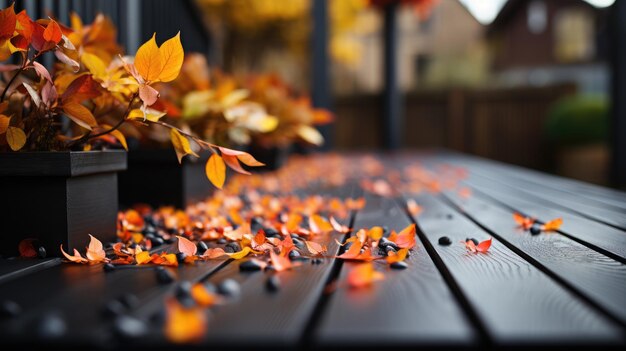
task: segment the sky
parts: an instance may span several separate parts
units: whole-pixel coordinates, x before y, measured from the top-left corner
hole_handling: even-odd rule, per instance
[[[507,0],[458,0],[463,3],[476,19],[483,24],[489,24],[494,20],[500,10]],[[615,2],[615,0],[583,0],[597,7],[605,7],[609,6]]]

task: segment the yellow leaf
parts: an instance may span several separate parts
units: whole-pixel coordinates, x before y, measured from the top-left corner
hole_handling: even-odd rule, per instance
[[[10,117],[8,117],[4,115],[0,115],[0,134],[2,134],[6,132],[8,128],[10,120]]]
[[[245,257],[250,253],[254,253],[254,251],[249,247],[244,247],[241,251],[234,253],[227,253],[228,256],[233,259],[241,259]]]
[[[163,67],[163,59],[155,39],[156,33],[154,33],[151,39],[144,43],[138,50],[135,57],[134,64],[139,74],[147,81],[154,81],[158,79]]]
[[[189,140],[184,136],[176,129],[171,129],[170,138],[175,149],[179,162],[182,162],[183,157],[189,154],[193,155],[197,157],[198,156],[191,148]]]
[[[95,78],[100,80],[104,80],[107,76],[105,63],[96,55],[85,52],[81,55],[81,60],[84,65]]]
[[[64,111],[70,119],[85,129],[92,130],[93,127],[97,126],[97,122],[91,111],[79,103],[69,100],[71,101],[66,101],[63,105],[63,109]]]
[[[128,116],[129,119],[139,119],[144,120],[144,118],[149,121],[154,122],[155,122],[159,121],[162,117],[166,115],[166,114],[167,113],[156,110],[149,108],[145,109],[145,116],[143,111],[140,109],[132,109]]]
[[[208,178],[217,188],[222,189],[225,180],[226,174],[226,167],[222,157],[214,153],[207,162],[206,167],[206,174]]]
[[[323,145],[324,141],[323,137],[318,130],[310,126],[306,125],[300,125],[297,130],[297,134],[303,139],[307,142],[317,146]]]
[[[163,82],[168,82],[174,80],[178,76],[184,60],[184,53],[180,38],[180,31],[177,35],[166,41],[162,45],[159,49],[161,54],[163,67],[161,72],[159,75],[159,79]]]
[[[23,130],[19,128],[15,127],[9,126],[6,131],[6,139],[10,147],[13,151],[17,151],[21,149],[24,145],[26,141],[26,136]]]
[[[150,252],[148,251],[141,251],[143,252],[139,252],[135,257],[135,259],[137,264],[145,264],[150,262],[152,258],[151,259]]]
[[[114,130],[110,132],[111,135],[117,139],[124,148],[124,149],[128,151],[128,148],[126,139],[122,132],[118,130]]]

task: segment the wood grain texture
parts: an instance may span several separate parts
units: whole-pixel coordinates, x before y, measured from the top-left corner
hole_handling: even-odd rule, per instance
[[[490,231],[535,260],[546,269],[565,281],[570,286],[595,302],[626,325],[626,265],[616,261],[560,234],[544,234],[533,236],[527,231],[521,230],[512,220],[510,210],[496,205],[481,198],[480,192],[467,199],[461,198],[454,192],[445,192],[446,197],[460,208],[465,213]]]
[[[56,258],[38,259],[39,258],[29,259],[15,258],[13,259],[0,259],[0,284],[4,283],[10,280],[33,273],[37,271],[49,268],[57,265],[61,263],[60,259]]]
[[[561,232],[601,250],[622,262],[626,259],[626,234],[622,231],[595,221],[588,219],[560,210],[555,209],[538,201],[528,199],[524,194],[512,188],[496,183],[480,179],[472,176],[465,183],[489,196],[491,200],[506,206],[510,208],[511,212],[516,211],[545,222],[558,217],[564,218],[560,231]]]
[[[73,264],[64,264],[12,280],[0,287],[0,301],[11,300],[19,304],[23,310],[18,318],[0,321],[0,338],[10,343],[29,344],[37,344],[43,342],[33,332],[33,328],[41,317],[49,313],[56,313],[64,319],[69,329],[63,340],[64,344],[97,345],[116,345],[111,330],[111,320],[103,317],[102,309],[108,301],[118,298],[127,293],[134,294],[138,299],[137,311],[154,306],[162,306],[164,296],[172,294],[176,284],[163,285],[158,284],[153,267],[145,266],[121,268],[109,273],[104,272],[101,265],[88,266]],[[186,265],[172,269],[179,281],[187,280],[192,281],[202,279],[220,266],[224,261],[211,261],[192,265]]]
[[[491,337],[496,344],[515,345],[567,343],[575,345],[582,343],[621,343],[621,329],[599,313],[582,302],[571,293],[556,283],[538,269],[510,250],[495,239],[488,254],[476,254],[468,253],[461,242],[470,236],[482,242],[490,236],[477,226],[432,196],[424,195],[414,197],[425,209],[418,219],[418,223],[426,238],[432,243],[441,259],[485,324]],[[449,246],[441,246],[436,243],[441,235],[449,236],[453,243]],[[447,214],[453,214],[449,220]]]
[[[376,263],[377,268],[385,273],[385,279],[368,288],[355,290],[347,286],[346,280],[350,270],[356,265],[352,262],[344,261],[338,280],[337,288],[330,297],[315,335],[316,342],[323,347],[410,347],[469,345],[477,343],[477,336],[471,324],[422,245],[418,245],[407,260],[409,267],[405,270],[391,270],[384,261]],[[410,224],[405,212],[391,199],[384,199],[374,196],[368,196],[366,208],[357,214],[354,226],[355,230],[376,226],[387,226],[391,229],[398,231]]]
[[[493,181],[513,187],[520,193],[526,194],[526,198],[538,199],[556,209],[562,209],[580,216],[595,220],[621,229],[626,231],[626,209],[621,208],[574,193],[563,188],[557,185],[546,186],[539,180],[535,182],[522,179],[514,173],[507,170],[503,167],[496,168],[488,164],[477,162],[464,162],[458,164],[467,165],[472,175],[477,176]],[[626,205],[626,201],[622,204]]]
[[[106,151],[94,151],[84,152],[80,151],[64,152],[38,152],[0,153],[0,176],[67,176],[65,177],[107,172],[115,172],[125,170],[127,166],[126,159],[126,152],[122,150],[108,150]]]

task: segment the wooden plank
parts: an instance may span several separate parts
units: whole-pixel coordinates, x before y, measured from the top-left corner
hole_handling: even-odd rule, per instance
[[[495,174],[505,173],[508,175],[538,184],[551,187],[556,190],[564,191],[612,206],[618,210],[622,210],[626,209],[626,193],[616,190],[568,178],[562,177],[525,168],[478,157],[453,153],[445,151],[438,154],[446,159],[450,158],[465,163],[472,163],[477,165],[478,169],[487,168],[491,169]]]
[[[55,266],[61,263],[61,260],[57,258],[37,259],[27,259],[16,258],[12,259],[0,259],[0,284],[1,284],[10,280],[48,268]]]
[[[543,222],[559,217],[563,218],[563,224],[559,232],[568,236],[622,263],[626,262],[626,233],[612,227],[561,210],[557,210],[543,203],[529,199],[520,191],[501,184],[471,176],[464,183],[488,196],[494,201],[508,207],[511,212],[519,212]]]
[[[161,299],[167,294],[171,294],[176,284],[162,285],[157,282],[154,268],[147,266],[120,268],[113,272],[105,273],[101,265],[88,266],[71,264],[63,264],[41,271],[10,281],[10,288],[6,286],[0,290],[0,301],[10,300],[19,304],[23,311],[17,318],[0,320],[0,336],[8,342],[21,343],[39,343],[43,341],[33,331],[33,327],[42,316],[51,313],[61,315],[67,326],[67,332],[62,342],[70,344],[104,345],[111,336],[111,319],[103,318],[103,308],[107,302],[129,293],[135,295],[139,306]],[[218,268],[224,261],[211,261],[192,265],[184,265],[173,270],[178,280],[199,280]]]
[[[407,260],[409,267],[405,270],[390,270],[384,262],[377,263],[378,269],[384,271],[385,280],[365,289],[353,290],[346,286],[347,275],[355,263],[344,261],[339,277],[336,291],[330,296],[314,340],[322,347],[362,346],[373,347],[393,347],[402,346],[409,347],[467,345],[478,343],[477,333],[426,251],[423,245],[419,245]],[[393,200],[368,195],[366,208],[357,214],[354,229],[367,228],[375,225],[388,227],[395,230],[401,230],[410,223],[405,213]]]
[[[421,236],[432,244],[437,254],[487,327],[488,332],[495,344],[512,345],[547,345],[556,343],[575,345],[588,344],[619,343],[621,339],[621,331],[619,327],[597,311],[581,301],[577,297],[495,239],[488,254],[469,254],[460,242],[469,236],[481,241],[490,237],[482,229],[431,195],[423,195],[413,197],[426,209],[417,219],[422,232]],[[447,235],[454,243],[449,246],[442,246],[437,244],[438,237]]]
[[[540,181],[532,182],[520,178],[511,172],[505,171],[488,166],[481,163],[467,162],[462,162],[461,165],[469,165],[469,170],[473,174],[517,188],[523,193],[528,194],[528,197],[539,199],[552,207],[564,209],[568,211],[615,227],[621,229],[626,230],[626,209],[621,209],[605,203],[588,198],[584,198],[577,194],[573,194],[554,185],[549,187],[549,186],[542,185]]]
[[[509,247],[529,260],[571,289],[580,293],[593,304],[615,319],[621,321],[622,325],[626,325],[626,265],[616,261],[560,234],[544,234],[533,236],[529,232],[520,230],[512,220],[510,210],[482,199],[479,192],[469,198],[462,198],[453,192],[444,192],[447,199],[455,204],[460,210]]]

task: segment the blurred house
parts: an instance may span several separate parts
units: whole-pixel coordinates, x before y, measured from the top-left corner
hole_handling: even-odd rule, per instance
[[[402,90],[407,91],[428,86],[469,85],[480,84],[486,80],[488,67],[487,52],[484,43],[484,28],[462,4],[456,0],[440,1],[427,19],[421,19],[412,7],[404,5],[398,18],[400,31],[398,59],[399,81]],[[382,30],[382,14],[374,9],[368,9],[361,14],[350,37],[352,48],[360,53],[357,59],[347,64],[335,63],[333,69],[333,91],[340,95],[348,95],[356,93],[377,93],[383,90],[383,70],[382,53],[383,49]]]
[[[492,70],[496,81],[507,86],[527,85],[540,86],[566,82],[574,82],[581,93],[606,93],[608,88],[609,71],[606,54],[607,9],[597,8],[582,0],[561,0],[557,1],[537,0],[509,0],[492,23],[488,27],[486,33],[492,60]]]

